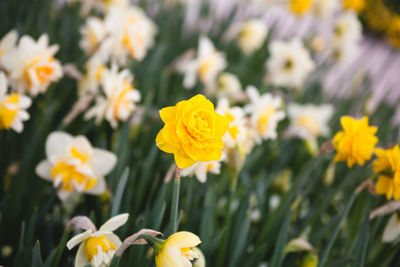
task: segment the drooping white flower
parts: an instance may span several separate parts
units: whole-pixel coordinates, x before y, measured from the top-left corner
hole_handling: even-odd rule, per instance
[[[272,41],[270,45],[270,50],[271,56],[267,62],[267,70],[268,68],[267,80],[277,86],[298,87],[302,87],[305,80],[314,68],[314,63],[308,51],[299,39],[294,39],[288,42],[280,41]]]
[[[336,20],[334,31],[333,41],[337,43],[342,43],[347,42],[356,43],[360,41],[362,36],[362,27],[360,22],[358,19],[356,14],[352,12],[347,12],[343,14]]]
[[[120,72],[119,73],[117,65],[113,65],[111,69],[105,69],[101,76],[101,83],[105,96],[99,96],[96,100],[96,104],[85,114],[85,118],[88,119],[95,117],[96,119],[96,123],[100,123],[105,118],[111,125],[114,128],[118,126],[118,121],[126,121],[136,108],[136,104],[140,99],[140,92],[132,86],[133,77],[129,70],[125,69]]]
[[[329,18],[334,15],[334,14],[338,9],[340,7],[339,2],[338,0],[313,0],[311,6],[311,11],[315,17],[323,19],[328,18]]]
[[[47,34],[42,34],[37,42],[27,35],[21,37],[17,47],[2,57],[2,62],[4,67],[9,73],[10,82],[16,90],[23,93],[26,92],[33,96],[45,92],[50,84],[58,80],[63,74],[60,62],[53,57],[59,48],[58,45],[49,46],[49,40]]]
[[[197,162],[193,165],[187,168],[182,169],[181,174],[182,177],[189,176],[196,176],[199,182],[204,183],[206,182],[207,178],[207,173],[220,174],[221,163],[222,159],[217,161],[201,162]]]
[[[288,133],[291,136],[295,136],[302,139],[308,140],[315,139],[319,136],[325,136],[329,135],[330,131],[328,124],[333,114],[334,109],[332,105],[328,104],[318,106],[310,104],[305,105],[301,105],[296,103],[290,103],[288,106],[288,115],[291,121],[291,125],[289,126]]]
[[[241,26],[238,37],[238,44],[241,50],[246,54],[250,54],[257,50],[261,47],[264,42],[268,32],[268,29],[265,23],[261,20],[256,19],[252,19],[244,22]]]
[[[23,121],[29,120],[30,116],[26,110],[31,104],[31,100],[29,97],[16,93],[7,94],[7,79],[4,73],[0,71],[0,129],[12,129],[18,133],[22,132],[23,128]]]
[[[92,226],[84,232],[77,235],[70,239],[67,243],[67,248],[70,250],[77,245],[80,244],[75,259],[74,267],[83,267],[89,265],[93,267],[106,267],[110,265],[115,252],[121,244],[119,237],[112,233],[127,222],[129,215],[127,214],[121,214],[111,218],[101,226],[99,230],[97,230]]]
[[[80,31],[82,36],[82,39],[81,39],[79,44],[80,46],[86,54],[90,54],[94,52],[95,50],[99,48],[100,45],[107,35],[107,29],[104,22],[100,19],[96,17],[89,17],[86,21],[85,25],[81,27]]]
[[[232,149],[239,144],[245,141],[247,134],[246,119],[244,110],[240,107],[236,106],[237,107],[230,107],[228,99],[224,98],[219,99],[219,100],[215,111],[220,114],[224,116],[228,119],[229,123],[229,127],[226,133],[223,138],[224,140],[224,146],[228,149]]]
[[[196,58],[192,60],[186,62],[182,62],[178,67],[179,71],[184,74],[184,87],[188,89],[192,88],[195,84],[198,78],[206,87],[215,87],[216,79],[218,75],[226,66],[225,55],[217,50],[216,49],[210,39],[206,37],[200,37],[199,44]]]
[[[12,30],[6,34],[0,41],[0,66],[3,66],[2,59],[4,55],[9,53],[14,49],[15,49],[16,42],[18,38],[18,34],[16,30]]]
[[[269,93],[264,94],[260,96],[258,90],[253,86],[247,86],[246,92],[251,102],[245,107],[245,111],[250,114],[250,123],[253,130],[256,143],[261,143],[262,140],[273,139],[277,137],[276,129],[279,122],[285,117],[285,113],[280,109],[282,105],[282,98],[279,96],[274,96]]]
[[[117,160],[116,156],[112,153],[102,149],[93,148],[85,136],[78,136],[74,137],[67,133],[63,132],[52,132],[48,137],[46,141],[46,155],[47,159],[40,162],[36,168],[36,173],[42,178],[53,182],[54,186],[59,187],[58,191],[58,195],[61,200],[66,199],[75,192],[82,192],[97,195],[102,194],[106,188],[104,177],[114,168]]]
[[[140,61],[146,56],[147,52],[154,44],[154,39],[157,32],[157,28],[153,21],[150,20],[146,15],[143,10],[138,7],[131,6],[128,8],[123,9],[119,8],[112,8],[105,19],[105,22],[109,35],[105,43],[111,50],[111,54],[112,58],[122,65],[126,64],[128,56],[139,61]]]

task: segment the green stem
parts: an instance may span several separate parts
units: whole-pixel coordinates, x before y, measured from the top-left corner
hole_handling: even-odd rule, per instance
[[[180,184],[180,176],[181,170],[177,167],[174,180],[173,191],[172,199],[171,212],[170,222],[169,227],[167,232],[169,236],[170,235],[176,232],[177,232],[178,226],[178,208],[179,204]]]

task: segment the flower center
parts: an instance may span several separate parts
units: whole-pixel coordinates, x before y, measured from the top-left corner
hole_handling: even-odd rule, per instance
[[[268,126],[270,119],[270,117],[277,111],[273,108],[268,108],[264,110],[259,117],[257,123],[257,127],[258,131],[262,134],[265,134],[268,130]]]
[[[19,95],[14,93],[4,99],[0,104],[0,129],[10,129],[11,126],[19,110],[18,106],[17,105],[19,102]]]
[[[119,111],[121,107],[128,111],[129,114],[132,110],[132,105],[131,107],[132,100],[131,100],[128,98],[126,98],[126,94],[134,90],[134,89],[128,82],[124,81],[123,84],[123,88],[121,92],[118,96],[114,106],[114,115],[115,119],[120,119],[119,112]]]
[[[52,179],[61,183],[61,189],[68,192],[73,192],[75,187],[85,190],[89,190],[95,186],[97,182],[97,178],[93,178],[86,175],[78,171],[75,165],[59,161],[56,166],[51,169],[51,173]]]
[[[285,62],[284,67],[283,65],[284,70],[289,71],[293,68],[294,64],[294,60],[292,58],[288,58]]]
[[[320,128],[317,122],[314,120],[306,116],[302,116],[298,119],[297,123],[300,127],[304,127],[314,135],[316,136],[319,135],[320,131]]]
[[[196,139],[201,140],[207,139],[213,136],[212,125],[213,125],[212,116],[209,112],[204,110],[204,111],[195,112],[190,118],[189,121],[187,128],[190,135]]]
[[[113,243],[108,240],[104,235],[102,235],[98,237],[90,237],[90,238],[86,240],[85,249],[85,255],[89,262],[91,262],[93,258],[97,255],[101,253],[112,253],[115,251],[116,247]]]
[[[25,76],[28,83],[28,87],[30,88],[35,85],[37,84],[46,86],[51,80],[54,69],[52,65],[51,67],[51,64],[54,59],[53,57],[46,58],[48,59],[38,58],[34,59],[27,67],[25,71]]]
[[[211,70],[214,64],[213,59],[213,57],[210,57],[205,60],[204,60],[199,64],[198,73],[199,76],[201,81],[205,82],[207,79],[208,74]]]

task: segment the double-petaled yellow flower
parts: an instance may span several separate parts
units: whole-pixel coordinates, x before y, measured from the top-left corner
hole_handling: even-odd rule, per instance
[[[301,15],[308,11],[311,5],[311,0],[291,0],[289,3],[289,9],[294,13],[298,15]]]
[[[370,160],[374,149],[376,144],[378,143],[378,139],[375,134],[379,128],[373,126],[369,126],[368,118],[364,117],[358,120],[353,118],[349,116],[343,116],[341,119],[341,124],[343,128],[343,131],[338,132],[335,136],[333,140],[333,145],[337,153],[333,160],[336,162],[343,161],[347,161],[348,166],[351,167],[355,164],[362,165],[364,164],[366,160]]]
[[[199,161],[207,161],[220,160],[222,153],[222,149],[224,145],[223,137],[228,128],[229,123],[227,119],[214,111],[214,105],[202,95],[199,94],[188,100],[178,102],[175,106],[167,107],[160,110],[160,115],[165,125],[156,138],[156,144],[161,150],[167,153],[173,153],[177,166],[182,169],[190,166]]]
[[[156,252],[156,267],[185,267],[192,266],[190,261],[194,259],[199,257],[195,252],[190,249],[200,244],[201,242],[198,236],[192,233],[183,231],[173,234],[164,242],[160,248],[160,250]]]
[[[378,181],[376,184],[375,189],[378,194],[385,194],[389,201],[392,197],[398,201],[400,198],[400,149],[398,144],[394,147],[389,149],[385,149],[377,148],[375,151],[377,158],[373,163],[373,169],[376,174],[378,174]]]

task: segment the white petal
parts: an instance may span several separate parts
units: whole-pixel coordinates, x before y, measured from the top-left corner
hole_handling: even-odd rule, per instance
[[[71,146],[78,150],[78,152],[86,156],[91,156],[93,152],[92,146],[91,145],[87,138],[84,136],[78,136],[74,138],[71,144]]]
[[[23,109],[27,109],[31,105],[32,101],[28,96],[20,95],[19,98],[19,107]]]
[[[85,244],[83,243],[80,245],[75,258],[75,267],[84,267],[89,264],[89,263],[85,255]]]
[[[86,231],[75,236],[68,241],[66,245],[69,250],[70,250],[78,244],[84,241],[89,238],[92,233],[92,230],[90,229],[86,230]]]
[[[102,149],[93,149],[93,153],[91,159],[90,157],[89,163],[92,167],[96,175],[100,176],[104,176],[108,174],[114,167],[117,161],[117,157],[112,153]]]
[[[389,221],[384,230],[383,236],[382,239],[383,242],[388,243],[395,241],[400,235],[400,221],[397,214],[395,213],[394,213],[389,220]]]
[[[70,196],[71,198],[72,192],[70,192],[63,190],[59,190],[57,193],[58,196],[61,201],[64,201],[67,200]]]
[[[2,96],[6,94],[7,92],[7,79],[4,73],[2,72],[0,72],[0,96]]]
[[[46,154],[48,158],[55,156],[66,155],[68,152],[69,146],[73,140],[73,138],[70,134],[63,132],[55,131],[57,132],[52,132],[48,137],[46,143]]]
[[[128,213],[124,213],[113,217],[111,218],[100,227],[100,231],[113,231],[115,230],[126,223],[129,217],[129,215]]]
[[[85,193],[95,195],[100,195],[104,193],[106,189],[106,185],[104,177],[99,177],[95,186],[89,190],[87,191],[85,191]]]
[[[119,237],[116,235],[112,233],[107,233],[109,234],[105,234],[105,236],[109,241],[115,245],[116,249],[120,246],[121,246],[122,243]]]
[[[51,172],[52,166],[50,162],[46,160],[43,160],[37,165],[35,170],[36,174],[42,178],[47,180],[52,181]]]

